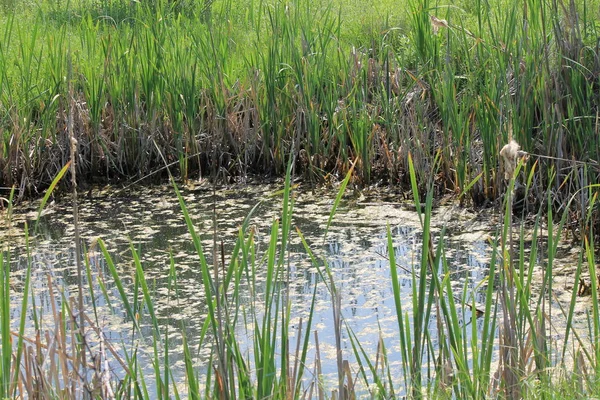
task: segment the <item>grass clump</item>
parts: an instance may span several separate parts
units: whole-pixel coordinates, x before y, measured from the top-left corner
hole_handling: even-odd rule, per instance
[[[435,194],[464,193],[479,205],[496,199],[503,191],[502,177],[497,174],[499,149],[512,137],[539,163],[529,193],[535,203],[543,203],[550,179],[544,171],[555,170],[554,189],[556,201],[564,203],[579,189],[598,182],[597,97],[597,5],[592,1],[479,1],[451,6],[427,1],[408,0],[400,4],[383,2],[371,7],[373,14],[365,14],[361,5],[345,2],[274,1],[256,0],[241,8],[227,0],[192,3],[183,1],[125,2],[117,1],[41,3],[31,9],[20,7],[4,11],[0,47],[0,131],[3,145],[0,152],[0,186],[18,186],[17,198],[44,191],[67,159],[66,116],[71,102],[75,102],[75,124],[80,156],[78,176],[81,183],[142,178],[163,168],[161,154],[177,167],[183,179],[206,175],[217,164],[224,180],[244,179],[250,173],[284,174],[288,157],[295,157],[295,172],[314,182],[324,182],[328,174],[345,175],[354,159],[358,159],[353,183],[364,184],[380,180],[409,187],[408,154],[413,154],[419,188],[423,194],[437,154],[441,155]],[[74,97],[67,96],[67,56],[73,60]],[[589,198],[581,196],[575,200],[583,211],[588,205]]]

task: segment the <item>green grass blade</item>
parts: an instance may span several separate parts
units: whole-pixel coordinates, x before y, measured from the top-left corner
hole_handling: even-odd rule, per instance
[[[41,201],[38,211],[36,219],[36,223],[34,227],[34,231],[37,232],[39,220],[42,212],[48,200],[52,194],[56,186],[68,170],[72,161],[68,161],[59,172],[53,180]]]
[[[358,160],[357,158],[352,164],[347,173],[339,188],[338,192],[330,213],[324,235],[326,237],[335,214],[351,177],[355,166]]]

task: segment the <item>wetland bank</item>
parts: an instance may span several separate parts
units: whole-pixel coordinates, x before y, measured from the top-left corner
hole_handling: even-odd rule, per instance
[[[119,0],[66,2],[11,0],[0,6],[0,202],[3,214],[0,295],[0,397],[80,398],[87,391],[99,398],[284,398],[339,397],[518,398],[598,396],[600,318],[595,257],[600,148],[598,129],[598,1],[538,1],[496,0],[442,4],[424,0],[393,2],[304,1],[168,1],[132,2]],[[456,224],[456,215],[468,218],[465,209],[438,205],[448,196],[464,207],[484,207],[483,218],[495,220],[482,241],[464,234],[471,226]],[[79,188],[80,223],[67,211],[65,196],[23,216],[23,202],[75,187]],[[556,258],[565,247],[576,249],[567,286],[556,280],[562,269]],[[514,139],[529,160],[514,160],[514,170],[506,168],[500,150]],[[286,178],[275,187],[245,185],[249,175]],[[407,213],[405,205],[384,193],[399,189],[418,212]],[[173,173],[179,182],[161,190],[150,184],[166,180]],[[128,194],[123,188],[138,180],[148,185]],[[216,190],[204,186],[208,176],[215,185],[236,185]],[[96,184],[117,186],[117,192],[98,191]],[[74,237],[81,237],[82,251],[72,251]],[[372,186],[382,187],[382,198],[368,192]],[[74,300],[83,288],[85,307]],[[76,262],[84,279],[73,279]],[[318,187],[336,188],[311,194]]]

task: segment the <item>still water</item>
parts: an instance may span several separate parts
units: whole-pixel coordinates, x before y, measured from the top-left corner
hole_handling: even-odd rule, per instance
[[[314,335],[318,337],[325,381],[335,382],[336,370],[335,336],[330,293],[305,251],[295,228],[302,232],[314,253],[325,262],[340,293],[343,319],[373,361],[379,340],[385,345],[392,373],[399,374],[401,369],[398,328],[388,260],[386,226],[390,224],[400,279],[404,312],[411,314],[412,298],[412,267],[418,268],[420,261],[421,229],[418,215],[397,194],[378,190],[344,198],[326,235],[326,226],[336,195],[335,190],[316,192],[298,187],[294,191],[292,230],[286,264],[289,275],[289,294],[291,307],[290,348],[294,347],[301,318],[304,335],[313,295],[316,291],[310,351],[307,360],[308,376],[312,373],[315,358]],[[98,237],[104,240],[118,269],[128,295],[132,296],[134,267],[130,246],[134,247],[140,256],[150,289],[153,295],[161,328],[170,348],[169,364],[175,378],[182,376],[184,369],[181,329],[185,330],[200,376],[206,371],[211,349],[197,340],[208,311],[204,295],[198,258],[176,197],[171,186],[139,188],[133,191],[96,190],[92,196],[81,200],[80,213],[82,239],[88,252],[94,297],[87,295],[86,304],[90,310],[93,301],[98,311],[98,325],[121,352],[136,343],[142,358],[152,352],[143,338],[132,338],[131,327],[107,268],[105,259],[94,244]],[[281,215],[281,184],[239,186],[214,190],[209,185],[181,189],[197,232],[201,235],[207,261],[211,264],[215,231],[220,254],[221,242],[226,263],[245,217],[253,210],[249,223],[257,238],[255,284],[242,284],[238,313],[242,315],[261,314],[256,298],[262,298],[266,280],[265,263],[260,261],[268,246],[271,223]],[[64,199],[47,207],[41,219],[37,234],[31,242],[33,306],[47,325],[52,327],[49,281],[58,300],[63,290],[66,297],[76,295],[76,279],[73,220],[69,201]],[[482,304],[489,259],[488,235],[474,215],[455,207],[440,207],[435,210],[432,223],[434,242],[438,241],[442,226],[447,226],[445,252],[452,272],[456,295],[461,296],[464,290]],[[17,211],[10,237],[4,235],[0,244],[11,254],[13,286],[17,293],[27,264],[27,253],[18,234],[26,219],[33,226],[36,215],[35,206]],[[242,349],[252,358],[253,327],[250,319],[238,325],[237,338]],[[345,328],[342,335],[343,357],[356,367],[348,332]],[[141,316],[142,329],[149,334],[151,329],[150,319]],[[176,289],[169,277],[171,262],[177,274]],[[20,298],[14,296],[14,320],[18,319]],[[462,316],[465,323],[471,323],[470,312]],[[113,365],[115,375],[119,376],[119,365]],[[100,282],[104,283],[108,297],[101,290]],[[433,333],[436,324],[433,319],[429,324]]]

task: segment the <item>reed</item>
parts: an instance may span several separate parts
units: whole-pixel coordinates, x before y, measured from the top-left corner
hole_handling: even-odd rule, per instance
[[[4,10],[0,52],[1,76],[0,81],[2,149],[0,186],[18,185],[18,199],[44,191],[69,156],[65,133],[68,88],[63,81],[68,66],[63,56],[72,48],[77,114],[76,129],[83,134],[79,175],[81,182],[110,181],[143,177],[161,169],[160,151],[169,161],[179,160],[178,171],[183,179],[200,174],[208,177],[208,165],[217,160],[228,179],[243,178],[249,173],[283,174],[290,154],[296,159],[294,171],[318,182],[328,174],[346,175],[352,160],[359,158],[357,184],[381,180],[408,187],[408,152],[412,153],[422,194],[439,150],[442,166],[436,181],[436,193],[464,193],[477,204],[498,199],[503,189],[497,173],[498,151],[510,133],[539,163],[530,196],[543,203],[549,180],[544,171],[556,170],[555,198],[564,203],[579,188],[598,182],[597,100],[595,94],[597,68],[595,38],[595,1],[478,1],[467,8],[441,7],[427,1],[411,0],[402,5],[411,12],[398,16],[397,5],[385,2],[375,11],[386,17],[377,22],[359,16],[356,9],[345,3],[295,1],[287,4],[254,1],[244,11],[226,0],[211,2],[208,15],[204,6],[160,1],[122,5],[118,2],[57,4],[43,2],[31,11],[22,6]]]
[[[582,397],[597,395],[598,349],[588,344],[597,342],[600,320],[596,302],[592,301],[588,317],[589,332],[582,331],[580,324],[575,324],[576,286],[567,306],[555,301],[554,261],[564,234],[568,215],[579,194],[575,195],[555,221],[550,200],[537,212],[533,225],[512,221],[512,196],[506,195],[503,222],[492,242],[489,276],[479,287],[455,286],[446,255],[445,229],[435,234],[431,227],[434,185],[430,182],[423,207],[418,187],[416,167],[409,156],[409,168],[415,206],[420,212],[423,242],[410,273],[412,295],[407,299],[400,294],[400,276],[391,229],[387,229],[388,254],[398,326],[399,351],[385,347],[382,340],[374,356],[368,354],[350,327],[345,324],[340,291],[326,260],[313,251],[300,230],[291,230],[293,214],[292,162],[288,163],[285,186],[281,193],[281,216],[272,222],[269,244],[263,253],[257,250],[254,231],[249,224],[251,213],[242,224],[229,255],[217,240],[215,249],[205,249],[202,238],[211,232],[198,233],[176,184],[173,188],[194,245],[208,314],[204,321],[184,322],[178,327],[164,325],[156,313],[157,295],[146,275],[139,251],[131,244],[133,272],[125,275],[102,239],[93,244],[107,264],[104,272],[88,256],[84,257],[89,299],[103,298],[112,310],[121,309],[130,331],[130,339],[108,340],[103,329],[96,299],[75,314],[75,297],[50,295],[52,315],[44,317],[30,288],[32,260],[28,260],[20,305],[10,302],[15,288],[10,285],[10,246],[0,253],[1,278],[1,387],[3,397],[26,396],[53,399],[80,397],[85,390],[101,398],[306,398],[328,394],[346,399],[364,396],[406,396],[410,398],[531,398],[561,396],[575,388]],[[302,242],[308,256],[330,294],[335,323],[337,384],[331,388],[321,380],[318,334],[312,339],[316,288],[307,319],[299,321],[293,341],[289,330],[292,305],[289,294],[288,245],[295,234]],[[588,234],[579,241],[585,252],[578,260],[575,281],[589,270],[591,296],[598,296],[594,249],[592,209],[586,211]],[[174,333],[182,337],[184,375],[173,375],[171,339]],[[351,167],[332,206],[328,227],[331,223],[358,164],[358,157]],[[174,257],[165,271],[169,298],[180,290]],[[515,182],[527,177],[527,187],[531,188],[533,171],[526,176],[521,162],[509,178],[509,194]],[[194,357],[201,347],[212,349],[207,370],[199,369]],[[87,337],[83,348],[77,338],[82,313]],[[311,347],[315,356],[315,375],[307,374]],[[265,269],[268,277],[262,284],[255,279],[257,269]],[[598,185],[589,187],[591,208],[596,202]],[[26,332],[26,318],[34,318],[35,335]],[[390,368],[389,359],[401,360],[401,372]],[[188,344],[189,328],[194,330],[197,349]],[[81,352],[88,352],[91,362],[81,365]],[[20,309],[18,322],[10,321],[15,306]],[[247,331],[252,332],[247,349],[242,346]],[[119,383],[109,373],[112,367],[119,371]],[[475,302],[477,292],[484,293],[484,304]],[[350,349],[342,347],[342,336],[349,337]],[[564,326],[553,323],[558,317],[566,321]],[[147,346],[150,353],[141,351],[140,342]],[[58,290],[51,277],[47,285]],[[99,293],[94,288],[93,281],[98,281]],[[525,240],[527,230],[532,238]]]
[[[554,259],[568,226],[586,254],[577,262],[576,279],[589,271],[591,295],[598,296],[594,246],[599,219],[596,202],[599,179],[597,1],[485,1],[443,8],[426,0],[402,3],[410,12],[400,16],[384,1],[382,21],[368,22],[347,4],[297,1],[285,3],[256,0],[244,10],[228,0],[198,5],[167,2],[40,3],[37,9],[11,7],[2,9],[0,40],[0,187],[14,187],[7,203],[47,191],[44,204],[67,170],[70,146],[67,129],[70,117],[80,145],[76,176],[80,183],[142,178],[175,161],[182,179],[210,174],[235,180],[253,172],[286,175],[281,217],[273,222],[268,250],[260,255],[248,223],[242,225],[231,255],[219,250],[218,241],[209,256],[176,187],[175,191],[196,250],[209,316],[200,328],[199,342],[212,344],[214,367],[201,375],[193,362],[198,349],[191,348],[182,325],[186,389],[189,397],[308,397],[327,393],[318,375],[307,377],[313,313],[298,329],[296,343],[290,340],[286,253],[292,231],[293,193],[290,182],[293,173],[321,183],[329,176],[345,176],[342,187],[383,181],[409,188],[422,218],[423,248],[411,276],[413,294],[409,304],[401,298],[392,235],[388,229],[388,253],[395,296],[403,380],[394,380],[386,362],[392,350],[381,346],[373,361],[345,325],[336,284],[324,261],[304,245],[331,294],[338,339],[347,332],[360,373],[357,384],[337,340],[338,397],[351,396],[360,383],[382,395],[404,395],[415,398],[548,397],[574,392],[592,396],[598,393],[598,347],[588,350],[586,335],[575,326],[576,289],[566,309],[554,302]],[[169,332],[154,314],[154,294],[147,282],[139,252],[131,246],[135,267],[133,282],[124,281],[103,240],[96,243],[107,263],[107,276],[99,280],[101,293],[91,292],[123,307],[133,335],[151,344],[151,376],[145,369],[135,344],[106,342],[95,306],[93,316],[83,313],[100,359],[119,364],[125,374],[120,385],[108,382],[103,364],[91,370],[101,384],[88,387],[123,398],[182,397],[170,371]],[[59,321],[47,337],[29,338],[24,332],[24,320],[29,303],[29,284],[25,286],[18,329],[11,320],[10,250],[0,249],[1,397],[32,396],[63,398],[84,385],[66,378],[77,375],[69,361],[88,350],[77,347],[70,299],[53,298],[53,317]],[[476,304],[471,287],[459,290],[451,284],[443,232],[435,238],[430,227],[435,196],[452,192],[479,205],[494,201],[502,204],[503,226],[495,236],[484,304]],[[510,137],[531,156],[505,183],[498,169],[500,148]],[[525,187],[523,215],[533,215],[532,240],[526,243],[523,225],[513,220],[515,182]],[[235,327],[254,326],[251,358],[239,347]],[[587,337],[598,343],[600,318],[596,302],[592,302]],[[552,341],[552,315],[565,317],[564,342]],[[253,280],[255,268],[266,268],[270,277],[264,291]],[[243,308],[242,291],[264,294]],[[170,289],[179,289],[173,262],[169,270]],[[542,282],[534,280],[538,259],[543,261]],[[73,77],[65,81],[70,63],[64,54],[73,54]],[[142,331],[138,319],[151,320],[151,330]],[[87,282],[96,271],[86,258]],[[116,288],[117,298],[108,291],[104,279]],[[329,225],[341,200],[341,190],[333,208]]]

